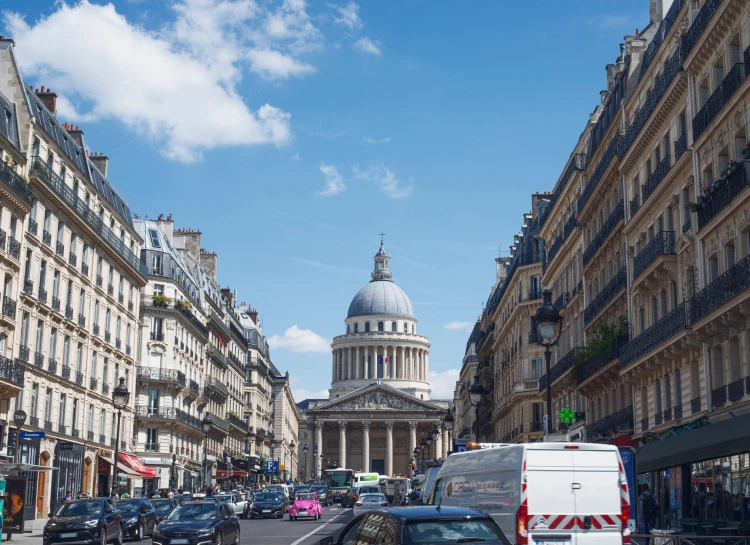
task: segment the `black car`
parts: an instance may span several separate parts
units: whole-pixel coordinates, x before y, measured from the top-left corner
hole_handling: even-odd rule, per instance
[[[433,545],[480,542],[484,545],[511,545],[510,541],[490,516],[468,509],[428,506],[430,507],[403,507],[362,513],[349,522],[337,537],[327,536],[319,541],[319,545],[350,545],[354,543],[375,543],[385,545],[414,545],[422,543]]]
[[[157,524],[165,519],[180,503],[177,499],[162,498],[160,499],[156,499],[150,500],[151,505],[153,506],[156,514]]]
[[[311,491],[317,493],[320,504],[324,506],[333,505],[334,502],[333,497],[329,488],[327,485],[315,485],[311,487]]]
[[[157,516],[154,508],[148,499],[145,498],[119,500],[115,504],[121,515],[124,536],[133,538],[137,540],[141,540],[147,535],[152,534],[157,523]]]
[[[43,529],[43,545],[72,543],[79,544],[105,545],[110,542],[121,545],[123,541],[123,531],[120,514],[111,500],[106,498],[65,501],[56,513],[50,513],[50,518]]]
[[[282,518],[287,511],[288,507],[288,501],[282,493],[264,492],[256,495],[251,512],[251,518],[262,517],[271,517]]]
[[[233,544],[240,545],[240,526],[238,517],[234,514],[229,506],[213,501],[191,501],[184,502],[170,513],[166,520],[158,524],[152,536],[152,545],[197,545],[202,544],[225,545]]]

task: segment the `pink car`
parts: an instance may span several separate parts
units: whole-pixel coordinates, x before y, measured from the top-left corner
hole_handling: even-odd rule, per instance
[[[296,520],[300,517],[311,517],[315,519],[322,519],[322,508],[318,500],[318,497],[316,493],[297,493],[293,502],[288,509],[290,520]]]

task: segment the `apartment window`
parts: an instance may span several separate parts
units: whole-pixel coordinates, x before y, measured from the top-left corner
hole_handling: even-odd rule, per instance
[[[76,364],[76,368],[77,372],[82,373],[83,369],[83,343],[79,342],[77,346],[77,350],[76,357],[77,361]]]
[[[370,324],[369,322],[365,322],[365,332],[370,332]]]
[[[384,324],[381,320],[379,323],[378,321],[378,332],[383,332],[384,330]]]
[[[689,192],[689,188],[683,188],[681,194],[682,192],[682,199],[683,209],[682,216],[683,224],[687,223],[690,218],[691,213],[689,209],[684,206],[690,201]]]
[[[161,247],[157,231],[154,229],[149,229],[149,233],[151,241],[153,247],[157,248]]]
[[[71,340],[69,335],[65,335],[64,339],[63,356],[63,366],[68,368],[69,364],[70,340]]]
[[[46,276],[47,262],[44,260],[42,260],[40,265],[39,282],[39,287],[40,289],[44,289],[46,280]]]
[[[60,272],[61,271],[57,270],[54,272],[53,279],[53,297],[57,299],[59,299],[59,294],[60,276]]]
[[[531,361],[531,367],[532,379],[540,379],[543,373],[542,368],[543,370],[543,360],[540,358],[533,358]]]
[[[97,375],[98,359],[98,355],[96,351],[95,350],[92,354],[91,375],[92,378],[96,379]]]
[[[154,452],[158,451],[158,428],[148,428],[147,431],[145,450]]]
[[[58,426],[65,426],[66,404],[67,398],[65,394],[61,394],[59,399]]]
[[[109,332],[110,331],[111,319],[111,309],[107,307],[105,315],[105,331]]]
[[[106,432],[106,412],[104,408],[101,408],[100,411],[100,435],[104,436]]]
[[[728,270],[735,265],[735,247],[733,243],[724,246],[725,262],[725,270]]]
[[[62,245],[64,242],[64,225],[66,225],[62,222],[59,222],[58,226],[57,237],[57,242],[61,243]]]
[[[87,431],[93,434],[94,426],[94,408],[93,404],[90,403],[88,407],[88,417],[87,421],[88,423],[87,427]]]
[[[57,333],[57,329],[53,327],[50,331],[49,357],[50,361],[56,361],[56,353]]]
[[[668,411],[672,406],[672,384],[670,375],[665,375],[664,379],[665,397],[664,402],[666,407]]]
[[[104,357],[103,360],[102,379],[103,383],[107,383],[109,380],[108,359],[107,357]]]
[[[30,315],[28,311],[25,311],[22,316],[21,335],[21,346],[28,346],[28,331],[29,327]]]
[[[101,277],[102,276],[103,264],[103,258],[101,257],[99,257],[97,261],[97,275]]]
[[[79,296],[79,312],[82,316],[84,314],[85,298],[85,290],[81,288]]]
[[[46,390],[45,397],[44,418],[45,422],[51,422],[52,400],[52,389],[48,387]]]
[[[354,333],[358,333],[359,332],[359,328],[358,323],[355,323],[354,326]]]
[[[163,295],[164,293],[164,285],[160,284],[154,284],[153,287],[153,294],[156,295]]]
[[[675,370],[674,379],[675,407],[682,407],[682,386],[681,373],[679,369]]]
[[[30,411],[32,419],[37,417],[38,406],[39,384],[34,382],[32,386],[30,400]]]
[[[712,282],[718,278],[719,274],[719,260],[715,257],[711,257],[708,261],[709,282]]]
[[[162,328],[163,326],[163,319],[161,318],[153,318],[152,321],[152,333],[156,336],[162,335],[161,334],[163,330]]]

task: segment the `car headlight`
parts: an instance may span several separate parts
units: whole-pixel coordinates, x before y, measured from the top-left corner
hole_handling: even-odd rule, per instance
[[[82,523],[83,526],[87,528],[93,528],[97,526],[98,526],[99,522],[98,520],[90,520],[92,521],[87,521]]]
[[[137,517],[133,517],[126,520],[125,523],[129,525],[131,524],[135,524],[137,521]]]
[[[213,534],[214,531],[213,528],[206,528],[208,529],[204,529],[198,530],[197,535],[200,536],[205,536]]]

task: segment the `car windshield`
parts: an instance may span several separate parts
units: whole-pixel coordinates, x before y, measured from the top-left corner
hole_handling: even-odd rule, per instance
[[[266,493],[262,493],[255,496],[255,502],[276,502],[280,501],[280,497],[276,494]]]
[[[325,493],[326,491],[326,487],[324,486],[315,486],[317,487],[313,487],[313,490],[320,493]]]
[[[166,519],[170,521],[203,521],[213,519],[216,515],[216,504],[207,502],[203,503],[184,504],[176,508]]]
[[[308,494],[297,494],[296,496],[296,500],[299,501],[310,501],[315,500],[315,496],[316,495],[307,493]]]
[[[169,500],[155,500],[151,502],[157,514],[165,514],[170,511],[172,505]]]
[[[101,500],[92,501],[71,503],[66,503],[61,506],[57,512],[57,516],[71,516],[94,515],[100,514],[102,509],[102,504]]]
[[[478,542],[490,544],[503,543],[497,529],[485,520],[440,520],[436,521],[418,521],[407,523],[404,529],[404,545],[425,545]]]
[[[140,500],[133,500],[129,501],[122,501],[116,502],[116,506],[120,511],[125,513],[136,512],[139,510],[141,504]]]
[[[360,501],[365,502],[373,502],[378,503],[387,501],[385,496],[382,494],[365,494],[360,497]]]
[[[311,491],[311,488],[307,487],[303,488],[301,488],[297,490],[296,489],[296,493],[307,493]]]
[[[231,496],[217,496],[217,501],[221,503],[227,503],[231,501]]]

